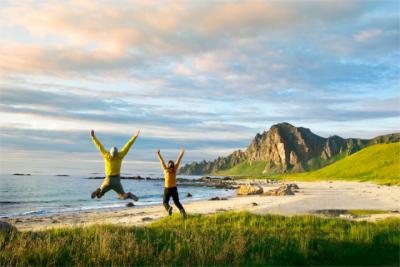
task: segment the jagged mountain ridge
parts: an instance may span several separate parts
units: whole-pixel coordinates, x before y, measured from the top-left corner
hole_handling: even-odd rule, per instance
[[[193,162],[184,166],[180,169],[180,174],[210,174],[229,169],[241,163],[246,161],[251,164],[260,161],[265,162],[264,174],[274,174],[290,172],[300,172],[318,169],[331,163],[343,157],[358,151],[363,148],[372,144],[396,142],[400,141],[400,133],[390,134],[376,137],[372,139],[365,139],[351,138],[345,139],[336,135],[326,138],[313,134],[310,129],[301,127],[296,127],[288,123],[280,123],[272,126],[268,131],[257,134],[245,151],[239,150],[235,151],[227,157],[219,157],[212,161]]]

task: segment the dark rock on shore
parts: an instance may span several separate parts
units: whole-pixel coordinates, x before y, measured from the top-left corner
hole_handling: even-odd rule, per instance
[[[192,194],[191,193],[187,193],[186,196],[187,197],[192,197]]]
[[[199,187],[210,187],[226,189],[235,189],[239,186],[235,184],[233,178],[230,177],[218,178],[203,177],[199,179],[177,178],[177,181],[178,185],[190,186]],[[139,180],[160,181],[164,181],[164,178],[156,178],[146,177],[146,178],[139,176],[121,176],[120,179],[131,180]],[[95,176],[93,177],[89,177],[86,179],[104,179],[104,176]]]
[[[208,200],[210,201],[225,200],[227,200],[227,198],[223,198],[222,196],[222,198],[218,197],[213,197]]]
[[[21,173],[15,173],[12,175],[17,176],[31,176],[31,174],[29,173],[25,174]]]
[[[132,202],[130,202],[126,204],[126,207],[133,207],[136,205]]]
[[[64,177],[68,177],[71,175],[63,174],[58,174],[54,176]]]

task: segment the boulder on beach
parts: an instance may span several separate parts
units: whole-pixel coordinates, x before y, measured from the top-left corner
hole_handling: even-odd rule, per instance
[[[18,230],[16,228],[16,227],[11,224],[7,222],[0,221],[0,232],[10,232]]]
[[[255,185],[241,185],[237,190],[237,194],[240,195],[255,195],[262,194],[263,192],[263,188],[261,186]]]
[[[134,207],[135,206],[133,202],[130,202],[126,204],[126,207]]]
[[[192,197],[192,195],[189,191],[186,195],[186,197]]]
[[[290,190],[295,190],[299,189],[299,186],[296,184],[288,184],[286,185],[292,189]]]
[[[300,188],[295,184],[285,184],[276,189],[270,190],[264,193],[264,195],[269,196],[279,196],[294,195],[293,189],[294,190]]]

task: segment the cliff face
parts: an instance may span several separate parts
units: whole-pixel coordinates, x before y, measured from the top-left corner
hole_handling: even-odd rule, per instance
[[[349,138],[351,139],[344,139],[338,136],[332,136],[328,138],[324,138],[312,133],[309,129],[301,127],[296,127],[288,123],[281,123],[272,126],[269,130],[261,134],[257,134],[253,140],[245,151],[238,150],[226,157],[220,157],[213,161],[194,162],[183,166],[180,170],[180,174],[211,174],[219,171],[228,169],[242,162],[247,161],[251,163],[255,161],[263,161],[267,164],[264,170],[264,174],[272,174],[288,172],[300,172],[320,168],[335,161],[336,160],[353,153],[369,145],[381,143],[397,142],[400,141],[400,134],[393,134],[377,137],[370,140]]]

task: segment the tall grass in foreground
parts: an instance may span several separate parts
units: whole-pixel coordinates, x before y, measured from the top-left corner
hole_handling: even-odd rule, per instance
[[[399,265],[400,219],[391,219],[376,223],[355,222],[338,219],[327,219],[311,216],[288,217],[268,215],[255,215],[247,213],[225,213],[207,216],[193,215],[185,221],[175,215],[147,226],[129,227],[107,225],[78,228],[51,230],[40,232],[28,232],[0,234],[0,265],[32,265],[36,266],[55,265],[161,265],[181,265],[190,266],[213,265],[353,265]]]

